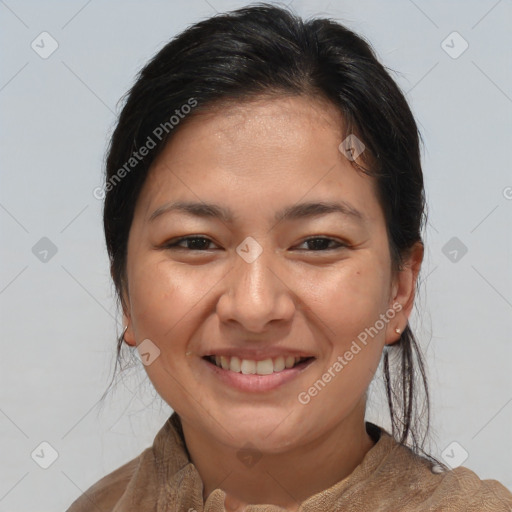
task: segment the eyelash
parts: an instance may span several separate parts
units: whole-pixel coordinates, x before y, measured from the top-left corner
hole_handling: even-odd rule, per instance
[[[183,249],[189,251],[206,252],[206,250],[196,249],[191,249],[184,247],[180,247],[179,244],[186,241],[193,240],[205,240],[211,243],[215,243],[208,238],[199,236],[189,236],[173,240],[172,240],[164,244],[163,248],[170,249],[181,250]],[[302,245],[304,243],[319,240],[337,243],[338,247],[332,247],[327,249],[321,250],[313,250],[308,252],[324,252],[334,250],[341,248],[345,248],[349,247],[349,245],[332,238],[326,237],[311,237],[302,241]]]

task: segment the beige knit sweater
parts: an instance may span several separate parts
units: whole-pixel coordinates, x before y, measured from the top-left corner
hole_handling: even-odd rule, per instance
[[[299,508],[300,512],[329,512],[333,511],[354,512],[432,512],[436,511],[465,512],[512,512],[512,493],[496,480],[481,480],[467,468],[459,467],[454,470],[434,473],[429,462],[398,443],[383,429],[367,423],[367,431],[377,442],[367,453],[362,461],[351,474],[333,486],[308,498]],[[106,476],[91,487],[68,508],[68,512],[225,512],[224,504],[225,494],[220,488],[213,491],[203,503],[203,486],[200,476],[188,456],[178,415],[174,412],[156,436],[152,447],[147,448],[137,457]],[[284,512],[283,508],[273,505],[248,505],[245,512]]]

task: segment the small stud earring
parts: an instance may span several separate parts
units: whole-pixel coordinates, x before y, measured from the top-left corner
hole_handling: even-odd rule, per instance
[[[128,325],[126,325],[123,331],[123,332],[122,336],[124,341],[126,341],[124,338],[124,336],[128,327]]]
[[[401,329],[399,328],[395,328],[395,332],[398,334],[402,333],[401,332]]]

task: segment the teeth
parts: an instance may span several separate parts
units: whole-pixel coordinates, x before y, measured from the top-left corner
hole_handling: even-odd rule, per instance
[[[304,358],[291,356],[280,356],[274,359],[269,358],[265,360],[258,361],[242,359],[235,356],[230,358],[225,356],[211,356],[210,360],[215,363],[218,367],[235,372],[245,374],[269,375],[273,373],[279,372],[293,367]]]
[[[241,362],[239,358],[235,356],[236,357],[232,357],[230,361],[230,368],[229,366],[230,371],[239,372],[241,371]]]
[[[220,357],[221,363],[222,368],[226,370],[230,368],[230,364],[228,359],[226,357],[222,356]]]
[[[292,368],[294,365],[296,361],[296,358],[292,356],[287,356],[285,360],[285,367],[288,368]]]
[[[255,374],[256,372],[256,363],[255,361],[247,360],[242,360],[241,365],[241,372],[244,374]]]
[[[273,371],[277,372],[282,371],[285,367],[285,358],[282,356],[280,356],[274,360],[274,362],[273,367],[274,365]]]
[[[274,369],[273,363],[272,359],[267,359],[262,361],[258,361],[256,365],[256,373],[260,375],[268,375],[273,373]]]

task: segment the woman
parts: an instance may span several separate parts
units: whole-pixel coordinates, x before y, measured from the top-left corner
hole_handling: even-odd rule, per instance
[[[415,374],[427,391],[421,355],[408,324],[423,256],[424,194],[417,126],[403,95],[365,41],[338,23],[323,19],[304,22],[285,10],[264,4],[217,16],[190,27],[167,45],[145,66],[128,96],[109,148],[105,188],[104,226],[111,267],[126,326],[118,344],[136,347],[154,388],[175,411],[157,435],[151,448],[95,484],[67,510],[71,512],[99,510],[129,511],[355,511],[512,510],[512,494],[496,480],[482,480],[463,466],[450,470],[421,451],[428,427],[428,390],[421,401]],[[393,432],[365,421],[366,395],[382,357]]]

